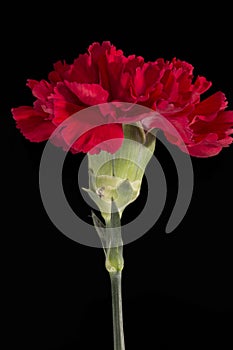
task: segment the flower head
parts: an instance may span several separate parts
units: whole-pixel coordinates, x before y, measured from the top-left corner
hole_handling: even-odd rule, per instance
[[[102,149],[112,153],[116,152],[121,145],[124,137],[122,126],[128,122],[140,121],[142,126],[146,129],[157,128],[162,129],[168,140],[182,149],[185,144],[191,156],[208,157],[218,154],[222,148],[232,143],[233,111],[225,111],[227,103],[224,93],[218,92],[204,100],[200,98],[201,94],[208,90],[212,84],[204,77],[198,76],[195,80],[193,74],[193,66],[186,62],[173,58],[170,62],[160,58],[153,62],[145,62],[141,56],[131,55],[127,57],[108,42],[90,44],[87,53],[79,55],[71,65],[60,61],[54,64],[54,70],[48,74],[48,80],[28,80],[27,84],[36,99],[32,107],[28,106],[23,106],[12,109],[12,113],[18,127],[26,138],[34,142],[39,142],[47,140],[56,128],[65,120],[75,113],[90,106],[100,105],[100,112],[97,118],[98,122],[96,128],[86,119],[87,131],[71,146],[72,153],[83,152],[97,153]],[[117,110],[122,102],[142,105],[156,112],[155,116],[138,115],[129,117],[126,112],[126,117],[118,117]],[[178,140],[158,118],[158,113],[175,127],[181,136]],[[109,102],[116,103],[116,110],[101,109],[101,105]],[[117,142],[103,142],[113,138],[120,140]],[[62,131],[64,136],[67,131]]]

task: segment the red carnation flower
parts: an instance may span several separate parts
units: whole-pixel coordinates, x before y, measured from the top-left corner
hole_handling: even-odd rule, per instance
[[[163,130],[168,140],[183,149],[184,143],[191,155],[201,157],[208,157],[219,153],[223,147],[228,146],[232,141],[233,111],[225,111],[227,104],[224,94],[219,92],[202,101],[199,96],[212,86],[204,77],[198,77],[194,80],[192,64],[174,58],[171,62],[159,59],[153,62],[145,62],[142,57],[133,55],[127,57],[108,42],[101,43],[95,43],[90,46],[87,53],[81,55],[70,64],[60,62],[54,63],[54,70],[48,74],[48,81],[44,80],[39,81],[28,80],[27,84],[36,98],[33,107],[24,106],[12,109],[13,116],[16,121],[18,127],[26,138],[34,142],[45,141],[61,123],[75,113],[90,106],[112,102],[119,106],[123,102],[145,106],[157,112],[154,117],[141,116],[122,117],[112,116],[112,112],[99,115],[97,125],[104,121],[106,125],[97,126],[83,134],[71,147],[71,152],[88,152],[97,153],[102,149],[114,153],[121,145],[124,136],[121,124],[140,120],[145,128],[159,128]],[[158,113],[175,127],[181,136],[178,140],[165,125],[158,120]],[[118,142],[98,144],[113,138],[118,139]],[[80,122],[80,130],[84,126]],[[85,125],[89,125],[88,119]],[[79,128],[78,120],[76,127]]]

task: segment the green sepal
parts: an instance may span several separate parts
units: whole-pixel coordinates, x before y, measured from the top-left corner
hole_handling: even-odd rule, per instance
[[[108,220],[105,226],[100,219],[96,216],[94,212],[92,212],[92,217],[95,228],[100,239],[103,247],[106,259],[105,262],[106,269],[110,272],[117,272],[122,271],[124,266],[123,251],[123,243],[121,233],[121,225],[120,216],[116,204],[112,199],[111,204],[111,212]]]

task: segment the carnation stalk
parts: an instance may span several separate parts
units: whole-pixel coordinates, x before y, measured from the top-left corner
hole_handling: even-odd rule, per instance
[[[105,267],[109,273],[111,284],[112,306],[113,334],[114,350],[125,350],[123,323],[122,296],[121,282],[122,280],[122,271],[124,266],[123,253],[123,243],[121,234],[120,219],[119,213],[115,204],[113,198],[111,208],[112,212],[109,220],[106,220],[106,226],[98,219],[96,215],[92,211],[92,218],[98,234],[102,242],[104,250],[106,260],[105,261]],[[108,248],[104,247],[107,243]]]
[[[155,143],[155,138],[152,134],[147,133],[138,125],[124,125],[124,142],[120,149],[114,154],[112,154],[102,151],[98,154],[92,155],[88,154],[89,184],[89,188],[85,189],[98,207],[105,222],[99,219],[96,214],[92,211],[92,218],[97,232],[102,244],[105,255],[105,266],[110,276],[112,300],[113,334],[114,350],[125,350],[123,323],[122,292],[122,271],[124,266],[123,251],[123,244],[121,222],[121,218],[124,208],[135,200],[139,194],[142,180],[146,166],[153,154]]]
[[[113,330],[114,350],[124,350],[125,348],[124,338],[123,321],[122,298],[122,290],[121,286],[122,276],[122,272],[124,264],[123,255],[123,243],[121,235],[120,223],[120,219],[118,211],[114,211],[116,213],[112,212],[111,219],[109,225],[109,230],[113,229],[113,233],[108,232],[110,236],[114,236],[115,246],[109,249],[106,256],[106,260],[105,264],[106,268],[109,273],[111,282],[112,303],[113,325]],[[112,209],[115,210],[114,206],[114,202],[112,202]],[[108,226],[108,222],[106,226]]]
[[[124,334],[123,325],[123,315],[122,306],[121,285],[121,279],[122,275],[121,271],[119,272],[110,273],[111,283],[112,299],[113,321],[113,326],[114,346],[114,350],[125,350]]]

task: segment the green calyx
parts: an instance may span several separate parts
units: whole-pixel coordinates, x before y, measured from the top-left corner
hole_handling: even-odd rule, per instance
[[[106,223],[110,221],[112,200],[113,200],[121,218],[124,209],[138,197],[140,191],[142,179],[147,165],[153,154],[155,147],[155,139],[154,135],[147,133],[138,125],[123,125],[124,135],[124,140],[122,146],[116,153],[112,154],[102,151],[98,154],[92,155],[88,154],[89,185],[89,189],[84,189],[95,203],[99,209]]]

